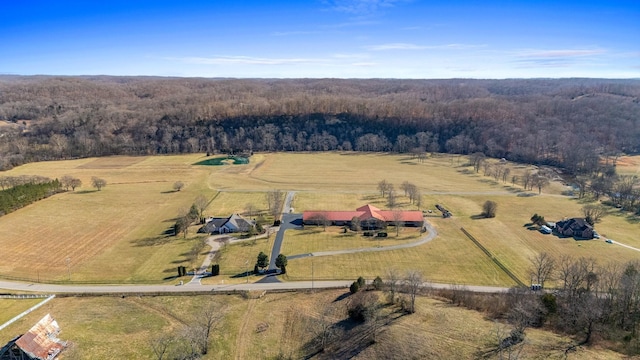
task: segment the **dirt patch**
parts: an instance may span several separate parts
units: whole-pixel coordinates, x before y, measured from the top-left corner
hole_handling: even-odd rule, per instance
[[[140,157],[117,156],[113,157],[109,157],[99,158],[85,164],[78,166],[78,168],[83,169],[121,169],[138,163],[143,161],[148,157]]]

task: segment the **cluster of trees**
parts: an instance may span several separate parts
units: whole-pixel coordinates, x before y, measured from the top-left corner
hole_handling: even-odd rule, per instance
[[[278,219],[283,209],[285,198],[285,193],[278,189],[274,189],[276,190],[271,190],[266,193],[266,198],[268,207],[268,211],[270,215],[274,217],[274,221]],[[251,208],[253,210],[253,204]]]
[[[1,76],[0,81],[0,120],[14,122],[15,126],[1,127],[0,168],[8,168],[28,161],[120,154],[154,154],[200,152],[267,151],[324,151],[328,150],[391,151],[416,154],[435,151],[464,154],[480,152],[487,156],[523,162],[559,165],[574,173],[592,173],[600,167],[599,157],[640,151],[640,110],[637,105],[640,94],[640,81],[633,80],[562,79],[558,80],[350,80],[328,79],[268,80],[188,79],[115,77],[27,77]]]
[[[394,209],[398,207],[398,196],[395,189],[394,185],[390,183],[385,180],[382,180],[378,183],[377,188],[380,192],[381,196],[387,198],[387,205],[390,209]],[[414,184],[407,181],[405,181],[400,185],[400,189],[404,192],[404,196],[408,198],[411,204],[415,204],[416,206],[420,207],[422,203],[422,195],[418,187]]]
[[[42,199],[46,198],[62,191],[62,186],[59,180],[55,180],[45,179],[41,177],[35,177],[33,182],[31,182],[16,184],[11,187],[1,190],[0,191],[0,216],[4,215]]]
[[[625,264],[615,262],[601,266],[594,259],[565,256],[556,258],[546,253],[542,253],[532,259],[532,278],[542,285],[554,280],[560,283],[557,295],[547,294],[539,298],[538,309],[529,309],[529,313],[544,319],[526,319],[534,324],[546,320],[555,328],[571,334],[583,334],[582,343],[588,343],[595,333],[614,341],[623,340],[627,342],[635,341],[635,353],[640,352],[640,263],[636,261]]]
[[[596,200],[607,195],[611,205],[622,209],[640,214],[640,188],[637,186],[640,185],[640,179],[635,175],[618,175],[615,170],[615,166],[609,166],[603,171],[595,173],[590,176],[577,176],[575,180],[578,191],[578,197],[583,198],[588,195],[592,196]]]
[[[211,337],[226,312],[225,307],[214,302],[209,302],[198,311],[198,316],[186,321],[179,319],[183,324],[182,328],[175,329],[170,333],[164,333],[156,335],[148,342],[157,360],[170,359],[198,359],[209,352],[210,347]]]
[[[70,187],[74,192],[76,188],[81,186],[82,185],[82,181],[80,179],[73,177],[69,175],[65,175],[60,178],[60,180],[61,186],[65,188],[66,191],[68,191]]]
[[[179,214],[173,227],[174,231],[174,236],[177,236],[181,232],[186,239],[188,233],[189,227],[192,224],[197,220],[201,223],[204,223],[204,211],[208,205],[209,201],[202,195],[198,195],[188,210],[183,209],[179,210]]]
[[[511,173],[511,169],[506,162],[493,163],[487,160],[484,153],[476,152],[469,156],[470,165],[472,165],[477,174],[482,167],[484,176],[492,176],[497,181],[507,182]],[[536,171],[525,170],[521,176],[514,175],[510,178],[512,185],[521,184],[525,190],[532,190],[536,187],[540,195],[542,189],[546,187],[554,176],[551,170],[547,168],[541,168]]]

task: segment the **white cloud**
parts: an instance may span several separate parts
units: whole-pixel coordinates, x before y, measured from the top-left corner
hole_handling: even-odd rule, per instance
[[[362,67],[370,67],[378,65],[377,63],[371,62],[356,62],[358,63],[354,63],[350,64],[353,66]]]

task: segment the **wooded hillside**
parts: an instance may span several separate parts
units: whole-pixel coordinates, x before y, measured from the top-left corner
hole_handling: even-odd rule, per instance
[[[453,80],[405,80],[297,79],[293,80],[120,77],[32,77],[0,76],[0,118],[6,126],[0,126],[0,170],[31,161],[120,154],[155,154],[197,152],[262,151],[314,151],[337,150],[415,152],[434,151],[467,154],[481,151],[489,156],[524,162],[559,165],[574,173],[594,171],[598,156],[640,152],[640,80],[569,79]]]

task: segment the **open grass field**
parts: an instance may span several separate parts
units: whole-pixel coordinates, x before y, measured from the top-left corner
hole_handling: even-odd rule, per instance
[[[387,268],[420,269],[431,281],[504,285],[513,284],[459,229],[464,227],[526,283],[529,258],[540,251],[577,256],[591,256],[602,262],[637,259],[637,252],[600,241],[577,242],[571,239],[562,239],[528,230],[523,226],[535,212],[552,221],[579,215],[583,203],[561,194],[568,188],[559,181],[551,183],[540,195],[531,196],[520,187],[475,173],[463,157],[443,155],[431,156],[423,162],[401,155],[341,153],[266,153],[252,156],[249,165],[203,166],[192,165],[206,158],[198,155],[141,157],[112,157],[33,163],[18,167],[2,175],[41,175],[53,178],[70,175],[80,178],[84,185],[75,191],[54,196],[0,218],[0,253],[10,254],[14,260],[0,263],[0,275],[38,280],[113,282],[158,282],[175,274],[178,265],[195,266],[186,254],[201,238],[193,225],[188,238],[166,236],[180,209],[187,209],[199,194],[212,200],[205,212],[206,216],[225,216],[235,212],[243,213],[249,202],[263,214],[267,209],[265,192],[272,189],[295,192],[294,211],[352,209],[368,203],[383,208],[387,208],[377,189],[378,182],[385,179],[398,189],[403,180],[417,185],[423,193],[423,211],[441,203],[455,215],[450,219],[429,218],[440,233],[435,240],[419,247],[382,253],[365,253],[313,259],[317,278],[347,278],[382,275]],[[595,228],[602,234],[635,247],[640,247],[638,234],[639,218],[612,210]],[[365,246],[369,240],[315,240],[316,235],[290,232],[285,239],[283,252],[287,254]],[[220,256],[222,274],[243,272],[247,258],[251,267],[259,250],[252,254],[240,246]],[[289,263],[289,278],[294,279],[311,278],[311,259],[300,259]],[[485,200],[495,200],[498,204],[497,218],[474,220]],[[90,187],[92,175],[105,179],[108,185],[100,192]],[[533,167],[509,163],[513,176]],[[183,191],[173,192],[174,181],[185,182]],[[401,195],[401,207],[416,209]],[[263,239],[260,245],[267,254],[271,244]],[[623,161],[633,168],[635,157]],[[396,241],[390,228],[390,243]]]
[[[18,315],[24,311],[44,300],[46,300],[43,297],[38,299],[0,299],[0,325],[4,324],[7,321]]]
[[[344,289],[310,293],[294,293],[268,294],[262,298],[246,299],[236,295],[153,297],[125,297],[57,298],[0,332],[0,344],[28,329],[49,312],[58,322],[62,330],[60,338],[73,344],[64,354],[64,359],[155,359],[149,342],[163,334],[179,334],[184,325],[192,324],[204,307],[213,304],[223,315],[211,337],[209,353],[203,359],[274,359],[280,356],[302,358],[309,353],[301,349],[305,344],[313,340],[324,312],[328,314],[325,320],[340,324],[346,319]],[[495,329],[502,326],[484,318],[482,314],[453,306],[427,297],[417,297],[417,313],[397,319],[381,328],[376,343],[368,346],[354,358],[362,359],[417,358],[440,359],[469,359],[495,346]],[[573,340],[542,330],[528,329],[527,340],[521,359],[564,359],[564,350]],[[569,353],[567,359],[623,359],[621,355],[611,351],[580,347],[576,352]]]
[[[281,249],[281,253],[290,255],[324,251],[344,250],[391,246],[409,243],[417,241],[422,235],[419,228],[401,228],[398,237],[396,237],[396,230],[393,226],[387,228],[388,237],[384,238],[372,237],[366,237],[359,233],[352,232],[344,233],[340,227],[327,227],[325,231],[321,226],[317,227],[313,226],[308,226],[303,230],[289,230],[286,234],[286,239]]]
[[[269,239],[263,238],[255,240],[251,239],[223,246],[217,253],[214,262],[220,264],[220,275],[215,277],[203,278],[200,283],[207,284],[226,284],[243,283],[247,281],[245,274],[248,271],[253,271],[259,253],[263,252],[270,257],[274,239],[274,234]],[[250,275],[248,282],[253,282],[261,278],[261,276]]]
[[[180,208],[186,209],[200,193],[212,199],[217,193],[206,185],[207,171],[189,165],[197,157],[129,158],[125,157],[90,159],[29,164],[10,171],[6,175],[37,174],[54,178],[68,174],[80,178],[84,186],[75,191],[56,195],[0,218],[0,248],[3,254],[11,254],[15,260],[0,263],[0,273],[11,276],[57,280],[67,280],[69,276],[76,281],[157,281],[164,278],[169,270],[173,273],[176,266],[184,263],[184,255],[193,246],[193,238],[167,237],[163,234],[172,226]],[[92,175],[107,180],[107,186],[98,192],[90,187]],[[180,192],[172,191],[172,184],[180,179],[187,186]]]

